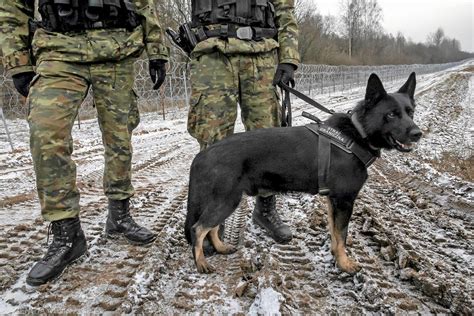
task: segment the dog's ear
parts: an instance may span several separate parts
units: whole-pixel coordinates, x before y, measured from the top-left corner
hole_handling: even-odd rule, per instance
[[[416,86],[416,76],[415,72],[412,72],[409,77],[406,83],[400,88],[398,92],[401,93],[408,94],[408,96],[412,99],[414,99],[414,95]]]
[[[368,106],[374,105],[387,95],[387,93],[383,86],[382,82],[381,81],[378,76],[374,73],[372,73],[369,78],[368,81],[365,98],[366,104]]]

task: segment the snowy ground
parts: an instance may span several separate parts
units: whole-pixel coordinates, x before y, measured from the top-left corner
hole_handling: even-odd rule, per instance
[[[229,256],[213,256],[210,261],[217,269],[213,275],[200,275],[195,270],[190,249],[181,234],[186,208],[187,186],[189,166],[198,149],[197,143],[186,133],[186,113],[180,112],[164,121],[156,114],[145,114],[134,136],[134,183],[137,193],[133,200],[135,219],[160,234],[158,240],[146,249],[108,241],[102,235],[106,214],[106,200],[102,192],[103,149],[97,123],[90,119],[74,130],[74,141],[82,208],[81,217],[88,240],[90,255],[82,262],[69,267],[58,281],[36,288],[25,285],[26,274],[36,260],[40,259],[45,249],[47,226],[41,219],[35,188],[33,168],[28,148],[27,124],[20,120],[8,122],[16,147],[11,153],[3,127],[0,131],[0,313],[58,312],[102,313],[109,311],[124,313],[227,313],[231,314],[318,313],[348,312],[353,313],[473,313],[474,229],[473,152],[474,66],[472,62],[457,68],[418,78],[416,120],[425,134],[416,150],[408,154],[387,151],[369,170],[370,177],[358,199],[350,226],[349,252],[364,267],[357,275],[351,276],[338,270],[330,253],[324,200],[320,197],[294,193],[279,196],[277,201],[280,212],[293,229],[295,238],[289,245],[277,245],[250,221],[253,199],[244,197],[238,212],[228,221],[226,239],[239,246],[239,251]],[[364,91],[358,90],[344,95],[317,96],[318,101],[338,111],[347,111],[362,97]],[[309,122],[298,115],[303,109],[320,115],[308,105],[294,101],[295,126]],[[388,85],[387,90],[393,91],[404,82]]]

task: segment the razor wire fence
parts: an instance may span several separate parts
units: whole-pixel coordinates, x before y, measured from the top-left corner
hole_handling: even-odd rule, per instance
[[[406,80],[410,73],[414,72],[418,75],[433,73],[457,66],[462,64],[466,61],[441,64],[422,64],[400,65],[364,66],[337,66],[302,64],[296,74],[296,88],[309,94],[328,94],[337,92],[342,93],[349,91],[355,88],[364,88],[371,73],[376,73],[383,82],[390,82],[402,80]]]
[[[310,95],[338,93],[343,95],[355,88],[364,88],[370,73],[376,73],[385,82],[391,82],[406,79],[411,72],[415,72],[419,75],[437,72],[462,64],[464,61],[452,63],[437,64],[390,65],[378,66],[335,66],[302,64],[296,73],[295,78],[297,89]],[[139,111],[144,112],[154,112],[166,119],[169,116],[185,115],[188,102],[191,92],[188,63],[177,61],[172,58],[168,64],[166,80],[160,90],[153,90],[153,85],[149,77],[148,63],[147,59],[140,59],[135,62],[135,81],[134,90],[138,97]],[[0,140],[7,139],[8,135],[8,119],[21,118],[26,118],[28,110],[26,99],[19,95],[13,85],[12,79],[7,76],[6,72],[0,69],[0,105],[3,111],[0,111],[4,126],[0,130]],[[78,119],[93,118],[96,114],[96,110],[93,105],[93,100],[90,90],[79,111]]]

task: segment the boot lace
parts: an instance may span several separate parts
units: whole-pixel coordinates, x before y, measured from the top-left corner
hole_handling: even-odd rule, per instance
[[[272,223],[277,226],[279,226],[283,225],[283,221],[282,220],[276,211],[273,203],[275,203],[273,199],[273,198],[268,197],[270,198],[263,198],[262,201],[262,215],[266,218]]]
[[[42,259],[42,261],[47,261],[61,257],[64,253],[68,251],[71,243],[70,238],[66,231],[57,223],[51,222],[48,227],[47,240],[47,244],[49,244],[49,238],[51,233],[54,235],[53,239],[51,243],[48,248],[48,251]]]
[[[129,225],[131,229],[136,230],[138,230],[142,228],[142,227],[135,222],[130,213],[127,209],[124,213],[120,214],[117,218],[117,222],[120,224],[125,224],[125,223]]]

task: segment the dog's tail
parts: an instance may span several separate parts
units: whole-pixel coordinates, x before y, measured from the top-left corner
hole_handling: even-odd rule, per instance
[[[193,226],[199,219],[202,212],[199,201],[199,191],[197,186],[192,184],[194,179],[191,175],[190,178],[188,196],[187,213],[184,227],[184,231],[186,239],[189,244],[192,244],[191,234],[191,230]]]

